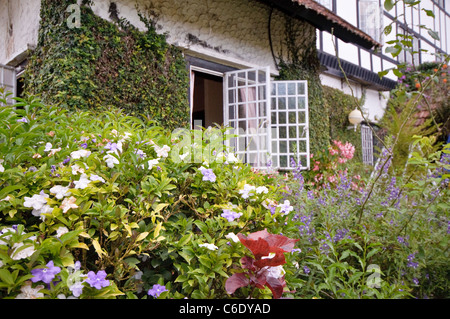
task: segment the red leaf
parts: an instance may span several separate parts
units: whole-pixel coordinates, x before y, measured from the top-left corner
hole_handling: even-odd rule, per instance
[[[250,249],[256,259],[259,259],[264,256],[268,256],[270,252],[270,247],[268,243],[263,239],[261,238],[256,239],[258,240],[249,239],[244,236],[238,233],[238,237],[243,245]]]
[[[266,266],[277,266],[285,264],[285,257],[282,249],[276,248],[272,248],[270,252],[275,254],[276,255],[271,258],[263,258],[259,259],[254,262],[254,265],[260,268],[262,268]],[[266,257],[268,256],[264,256],[262,257]]]
[[[280,278],[270,277],[266,277],[266,284],[271,291],[275,299],[279,299],[282,296],[283,290],[286,285],[284,278],[284,276]]]
[[[227,280],[225,284],[225,288],[228,294],[232,294],[239,288],[249,285],[250,281],[244,273],[236,273],[227,279]]]
[[[251,250],[257,261],[256,265],[259,267],[270,266],[275,266],[284,264],[285,260],[281,253],[286,252],[291,252],[298,239],[291,239],[282,235],[275,235],[268,233],[266,229],[265,230],[252,233],[246,237],[241,234],[238,234],[238,238],[240,239],[241,243]],[[260,261],[262,257],[269,256],[270,253],[276,253],[275,257],[264,259]]]
[[[252,271],[256,270],[255,269],[254,261],[256,261],[252,258],[247,256],[245,256],[241,258],[241,262],[242,266],[244,269],[248,269]]]

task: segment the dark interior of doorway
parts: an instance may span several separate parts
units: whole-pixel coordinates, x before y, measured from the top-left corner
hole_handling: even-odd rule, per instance
[[[192,123],[192,127],[195,128],[199,126],[206,127],[210,126],[215,127],[215,124],[223,125],[223,79],[222,77],[195,71],[194,77]],[[201,125],[197,124],[201,123]]]

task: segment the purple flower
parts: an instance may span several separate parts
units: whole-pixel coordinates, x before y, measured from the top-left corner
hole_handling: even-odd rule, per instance
[[[83,287],[84,289],[83,281],[78,281],[69,287],[69,289],[72,293],[74,297],[79,297],[82,293]]]
[[[409,236],[408,237],[404,237],[398,236],[397,238],[398,242],[405,245],[406,246],[408,246],[409,245],[407,241],[407,238],[408,240]]]
[[[216,180],[216,176],[213,171],[212,169],[207,169],[203,168],[205,169],[201,169],[201,172],[203,176],[202,180],[205,181],[215,182]]]
[[[64,165],[70,162],[71,159],[70,156],[67,156],[65,160],[63,161],[63,165]]]
[[[308,275],[310,273],[310,269],[306,266],[303,267],[304,273]]]
[[[81,145],[80,143],[80,147],[84,148],[85,150],[88,146],[87,143],[82,143]]]
[[[39,281],[43,281],[43,282],[48,284],[54,279],[55,275],[59,273],[62,269],[59,267],[55,267],[53,261],[49,261],[46,266],[46,268],[42,268],[32,269],[31,274],[35,277],[31,278],[31,281],[35,283]]]
[[[155,284],[148,292],[148,296],[149,295],[155,298],[158,298],[161,293],[167,291],[168,291],[164,285]]]
[[[411,254],[407,257],[407,259],[408,261],[407,266],[411,268],[415,268],[414,269],[418,268],[419,264],[418,263],[413,261],[415,257],[415,253]]]
[[[223,213],[220,215],[225,218],[230,222],[234,221],[234,219],[238,219],[241,215],[242,217],[242,213],[237,213],[233,211],[227,209],[223,209]]]
[[[17,122],[19,122],[28,123],[28,122],[27,118],[23,117],[23,118],[17,120]]]
[[[106,272],[102,270],[99,270],[96,275],[93,271],[89,271],[87,277],[88,275],[88,279],[85,280],[90,286],[100,290],[101,288],[109,286],[110,283],[109,280],[106,280]]]
[[[105,149],[107,149],[113,152],[114,152],[119,149],[120,150],[117,143],[114,143],[108,142],[106,146],[105,145]]]

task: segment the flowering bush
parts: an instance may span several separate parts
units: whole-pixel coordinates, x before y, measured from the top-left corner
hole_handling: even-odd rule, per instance
[[[312,298],[369,298],[448,297],[448,244],[449,228],[448,149],[425,156],[414,152],[408,162],[415,174],[393,178],[388,172],[391,163],[388,150],[375,169],[374,178],[362,182],[346,170],[352,151],[351,145],[337,142],[328,151],[338,169],[336,182],[324,179],[318,188],[308,184],[308,173],[297,168],[287,176],[257,171],[241,163],[226,149],[220,149],[211,139],[195,140],[201,130],[183,136],[170,134],[162,129],[117,111],[96,114],[87,112],[71,113],[55,107],[42,105],[36,98],[18,99],[15,107],[0,107],[0,298]],[[183,152],[178,158],[194,155],[190,161],[178,161],[172,150],[181,151],[180,140],[187,138],[190,152]],[[416,139],[425,150],[429,139]]]
[[[297,168],[287,183],[285,198],[294,203],[290,220],[283,232],[292,238],[296,232],[301,236],[297,246],[302,248],[300,253],[287,256],[287,265],[293,264],[297,270],[286,274],[286,281],[295,292],[291,296],[298,298],[320,297],[325,298],[407,298],[412,296],[422,298],[439,298],[448,297],[449,282],[447,277],[449,256],[447,248],[450,233],[449,222],[449,207],[450,192],[448,181],[450,177],[448,173],[450,144],[443,150],[425,157],[416,152],[409,161],[413,171],[410,176],[394,177],[388,173],[392,161],[386,149],[374,171],[373,178],[366,181],[367,185],[357,189],[352,188],[353,178],[344,173],[333,188],[328,182],[320,189],[310,190],[306,187],[302,174]],[[429,138],[422,138],[416,141],[425,150]],[[377,184],[373,183],[378,175]]]
[[[245,247],[232,244],[226,236],[272,228],[281,222],[282,214],[273,215],[265,202],[276,203],[282,198],[272,177],[254,174],[249,167],[238,162],[236,157],[225,150],[219,154],[205,140],[199,146],[201,159],[192,163],[176,161],[170,152],[179,143],[176,137],[155,126],[147,126],[139,119],[126,116],[119,111],[105,112],[99,115],[87,112],[70,113],[59,108],[42,105],[36,98],[18,99],[15,108],[3,106],[0,110],[0,241],[0,297],[16,298],[21,294],[21,289],[34,289],[34,297],[74,297],[85,298],[144,297],[207,298],[228,296],[223,286],[229,275],[229,268],[245,254]],[[224,160],[214,162],[212,155]],[[36,289],[44,284],[45,289]]]
[[[328,184],[333,187],[338,184],[343,175],[348,173],[348,168],[343,165],[353,158],[355,152],[355,148],[351,143],[347,142],[345,144],[340,141],[335,140],[326,150],[315,154],[311,154],[311,163],[312,169],[309,171],[304,173],[305,183],[314,187],[316,187]],[[360,177],[357,173],[353,178],[352,185],[353,189],[357,189],[361,185]],[[295,161],[293,161],[291,166],[296,167]]]

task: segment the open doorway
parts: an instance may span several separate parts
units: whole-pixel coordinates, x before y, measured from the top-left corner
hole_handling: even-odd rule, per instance
[[[224,121],[223,112],[223,77],[221,76],[198,71],[192,71],[191,76],[193,77],[193,81],[191,81],[192,97],[192,128],[198,128],[198,123],[202,123],[200,126],[204,127],[215,126],[215,124],[222,125]]]

